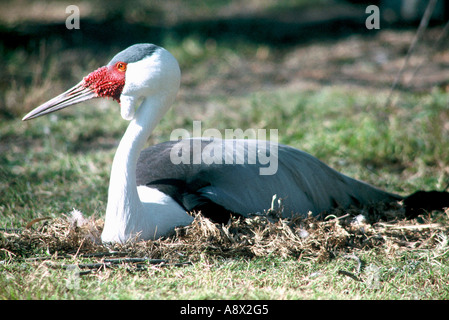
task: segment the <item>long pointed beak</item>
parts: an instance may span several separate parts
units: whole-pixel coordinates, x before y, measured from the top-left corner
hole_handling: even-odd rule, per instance
[[[25,121],[54,112],[75,104],[94,98],[98,96],[92,88],[85,86],[84,80],[72,87],[72,88],[50,100],[36,108],[27,114],[22,120]]]

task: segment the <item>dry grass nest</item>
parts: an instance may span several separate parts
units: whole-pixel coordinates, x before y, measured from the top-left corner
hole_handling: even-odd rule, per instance
[[[336,210],[324,217],[298,217],[291,219],[281,219],[276,212],[244,219],[232,219],[225,225],[215,224],[198,213],[191,225],[176,229],[172,235],[155,241],[131,241],[125,244],[108,246],[101,244],[100,239],[103,221],[92,217],[84,218],[80,212],[75,210],[71,213],[55,219],[42,218],[33,220],[22,230],[1,229],[0,234],[0,257],[14,259],[27,258],[45,255],[74,256],[90,255],[107,252],[118,252],[129,257],[144,257],[152,259],[163,259],[174,262],[183,261],[195,261],[205,255],[221,256],[226,258],[235,257],[277,256],[315,259],[326,261],[339,254],[348,254],[357,250],[383,250],[389,254],[394,254],[397,250],[430,249],[449,237],[449,212],[429,213],[427,217],[410,220],[404,219],[400,204],[391,204],[373,208]]]

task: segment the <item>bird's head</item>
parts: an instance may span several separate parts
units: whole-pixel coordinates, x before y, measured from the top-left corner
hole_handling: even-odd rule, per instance
[[[171,103],[179,89],[180,79],[180,73],[179,66],[176,60],[167,50],[152,44],[136,44],[120,52],[105,66],[101,67],[87,75],[83,80],[73,87],[29,112],[22,120],[29,120],[93,98],[112,98],[120,104],[122,117],[127,120],[131,120],[134,116],[135,110],[141,100],[150,97],[158,97],[171,100],[166,102]]]

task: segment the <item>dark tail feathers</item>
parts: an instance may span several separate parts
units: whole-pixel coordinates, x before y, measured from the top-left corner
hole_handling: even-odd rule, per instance
[[[439,191],[422,191],[420,190],[404,198],[403,204],[405,208],[406,212],[406,217],[410,219],[414,218],[421,214],[435,210],[439,210],[443,211],[445,208],[449,208],[449,192]]]

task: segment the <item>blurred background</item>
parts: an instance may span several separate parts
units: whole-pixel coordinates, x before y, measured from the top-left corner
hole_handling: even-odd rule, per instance
[[[17,117],[49,97],[48,91],[56,92],[79,79],[86,70],[91,70],[107,62],[113,54],[134,43],[149,42],[165,46],[179,58],[183,72],[197,67],[210,69],[200,80],[192,75],[184,77],[183,88],[193,86],[198,92],[231,93],[254,90],[261,86],[292,85],[306,85],[343,82],[376,87],[390,86],[409,47],[427,5],[427,0],[341,1],[336,0],[234,1],[230,0],[194,1],[169,0],[165,1],[119,0],[89,1],[49,1],[17,0],[3,1],[0,16],[0,57],[3,68],[0,83],[0,117]],[[424,88],[445,82],[448,74],[437,63],[447,63],[447,56],[435,55],[434,44],[442,32],[441,28],[448,19],[448,6],[446,1],[437,1],[425,39],[420,41],[421,55],[433,60],[431,65],[422,63],[428,70],[421,73],[427,79],[411,82],[410,87]],[[368,15],[365,11],[369,4],[378,5],[381,14],[380,29],[369,30],[364,26]],[[69,15],[66,11],[68,5],[76,5],[80,10],[80,29],[67,29],[65,22]],[[231,66],[217,65],[217,59],[228,57],[223,51],[235,53],[236,62]],[[447,47],[446,40],[437,49],[442,53]],[[64,83],[60,88],[56,79]],[[221,79],[213,80],[218,74]]]

